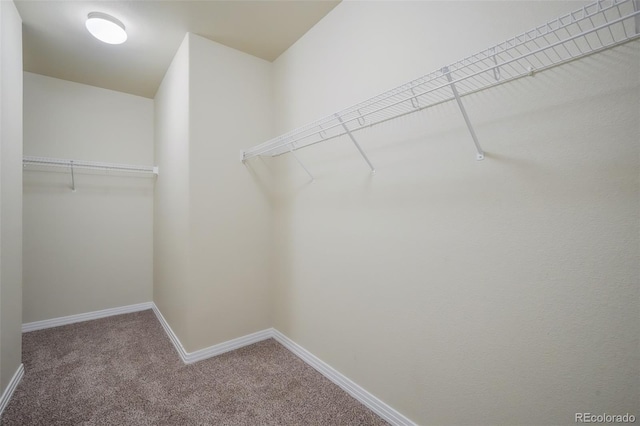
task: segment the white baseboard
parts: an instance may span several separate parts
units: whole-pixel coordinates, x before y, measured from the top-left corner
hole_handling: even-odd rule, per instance
[[[363,388],[299,345],[277,330],[273,329],[273,338],[324,376],[389,423],[393,425],[410,425],[415,426],[415,423],[367,391]]]
[[[185,364],[189,364],[215,356],[274,337],[271,329],[263,330],[202,349],[190,353],[186,351],[178,338],[164,318],[155,304],[153,304],[153,310],[162,326],[169,337],[180,357]]]
[[[270,329],[260,331],[224,342],[191,353],[187,353],[186,361],[184,362],[188,364],[215,356],[246,346],[262,341],[266,340],[273,337],[271,329]]]
[[[152,305],[152,309],[158,320],[162,326],[170,340],[174,346],[180,357],[182,361],[186,363],[187,353],[177,336],[173,331],[155,304],[154,302]]]
[[[274,328],[267,329],[215,345],[190,353],[186,352],[180,341],[162,315],[157,306],[153,303],[153,310],[183,362],[187,364],[202,360],[264,340],[273,338],[282,345],[320,373],[345,391],[382,418],[393,425],[404,426],[416,426],[413,422],[330,366]]]
[[[87,321],[112,316],[141,311],[153,308],[153,302],[146,302],[143,303],[108,309],[69,316],[55,318],[47,320],[33,322],[22,324],[22,333],[38,330],[61,326],[79,322]]]
[[[21,380],[24,374],[24,367],[22,363],[20,365],[0,398],[0,416],[1,416],[9,402],[14,392]]]
[[[23,324],[21,332],[26,332],[111,316],[152,309],[157,318],[177,351],[180,358],[185,364],[189,364],[212,357],[268,339],[273,338],[302,360],[392,425],[415,426],[413,422],[311,353],[274,328],[270,328],[192,352],[187,352],[153,301],[144,303],[41,321]],[[24,373],[24,369],[21,365],[0,399],[0,415],[5,407]]]

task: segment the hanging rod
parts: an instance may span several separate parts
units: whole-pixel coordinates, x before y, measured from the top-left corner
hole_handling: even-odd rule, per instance
[[[159,171],[158,167],[154,166],[147,166],[120,164],[98,162],[64,159],[43,157],[23,156],[23,166],[40,166],[57,167],[71,169],[89,169],[94,170],[117,171],[158,175]]]
[[[534,28],[519,35],[403,85],[289,132],[249,149],[241,151],[242,162],[257,156],[276,156],[345,135],[353,139],[353,132],[456,99],[476,145],[478,160],[484,157],[460,97],[474,93],[584,57],[636,39],[640,36],[640,0],[599,0]],[[360,150],[369,165],[373,169],[364,153]]]

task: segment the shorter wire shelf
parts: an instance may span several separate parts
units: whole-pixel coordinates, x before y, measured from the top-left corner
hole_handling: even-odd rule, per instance
[[[115,171],[158,175],[158,167],[152,166],[146,166],[122,164],[108,163],[77,160],[28,156],[23,156],[23,166],[42,166],[62,168],[87,169],[92,170]]]
[[[640,37],[640,0],[600,0],[534,28],[508,40],[391,90],[241,152],[242,161],[258,156],[276,156],[345,135],[349,136],[356,145],[373,171],[373,167],[353,137],[353,132],[437,105],[452,100],[457,100],[476,145],[479,160],[484,157],[462,104],[460,97],[520,78],[621,44]]]
[[[137,173],[157,176],[159,172],[158,166],[147,166],[109,163],[77,160],[43,157],[23,156],[23,167],[32,166],[39,166],[59,168],[64,168],[69,170],[71,175],[71,188],[75,193],[76,189],[74,170],[77,169],[91,170],[112,171],[131,173]]]

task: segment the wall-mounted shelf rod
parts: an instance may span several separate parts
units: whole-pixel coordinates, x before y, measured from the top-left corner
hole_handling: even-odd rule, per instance
[[[449,101],[456,100],[462,112],[476,148],[477,159],[482,159],[484,155],[467,114],[460,99],[465,96],[584,57],[636,39],[640,37],[640,0],[600,0],[552,20],[519,35],[403,85],[348,108],[296,129],[249,149],[242,151],[241,156],[242,162],[257,156],[276,156],[345,135],[350,136],[354,142],[353,134],[359,130],[369,127]],[[363,151],[358,149],[373,170],[373,167]]]
[[[76,160],[43,157],[23,156],[23,166],[41,166],[62,168],[66,168],[71,170],[78,169],[84,169],[110,171],[118,171],[130,173],[137,173],[158,175],[158,167],[110,163]]]
[[[122,164],[108,163],[87,161],[66,159],[43,157],[23,156],[23,167],[31,166],[64,168],[69,170],[71,175],[71,188],[74,193],[76,190],[74,170],[79,169],[109,171],[116,171],[121,172],[147,174],[157,176],[159,171],[157,166],[145,166]]]

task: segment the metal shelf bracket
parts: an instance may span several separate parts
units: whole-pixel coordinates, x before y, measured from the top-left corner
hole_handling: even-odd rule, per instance
[[[495,47],[491,47],[490,50],[492,54],[492,58],[495,65],[495,68],[493,68],[493,74],[495,81],[499,81],[501,77],[500,70],[497,57],[496,56],[496,52]]]
[[[315,181],[314,177],[303,163],[295,153],[293,148],[293,144],[289,145],[289,152],[291,153],[298,163],[304,170],[308,175],[310,177],[310,181],[313,182]]]
[[[479,143],[473,127],[471,123],[465,108],[462,102],[459,94],[448,67],[443,67],[442,70],[443,74],[445,74],[447,79],[450,83],[451,89],[470,133],[474,143],[477,151],[476,158],[478,160],[484,160],[484,152],[481,147]]]
[[[361,147],[355,139],[350,131],[342,119],[338,114],[334,115],[344,129],[346,133],[352,141],[362,156],[369,166],[371,170],[371,173],[374,174],[376,170]]]
[[[71,188],[73,192],[76,192],[75,182],[74,171],[74,164],[72,159],[70,162],[70,167],[72,183],[72,187]]]

